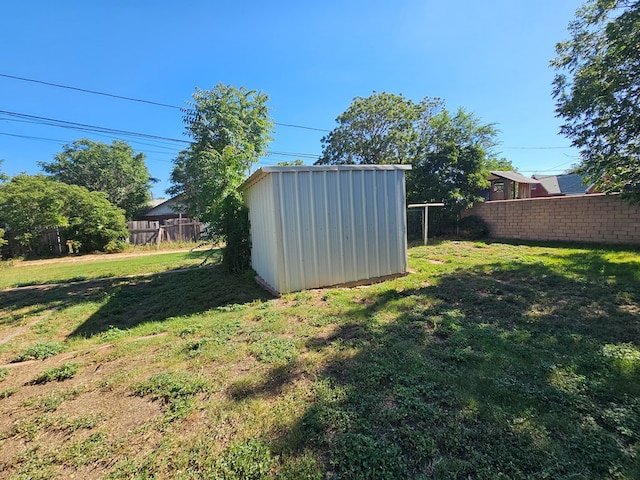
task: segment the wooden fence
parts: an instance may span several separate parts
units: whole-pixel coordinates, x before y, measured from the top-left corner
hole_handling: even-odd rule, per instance
[[[129,238],[130,243],[136,245],[143,245],[151,243],[172,242],[176,242],[183,241],[187,242],[200,240],[202,227],[199,221],[189,218],[180,218],[178,219],[170,219],[158,221],[153,221],[145,220],[128,222]]]

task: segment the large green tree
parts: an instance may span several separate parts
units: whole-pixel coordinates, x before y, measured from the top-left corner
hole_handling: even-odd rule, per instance
[[[338,126],[322,139],[323,148],[322,155],[316,164],[411,164],[416,157],[419,135],[428,125],[433,114],[441,108],[442,102],[438,99],[425,98],[417,103],[400,95],[383,92],[373,94],[366,98],[356,97],[346,111],[336,118]]]
[[[337,118],[338,126],[323,139],[323,152],[317,164],[410,164],[414,167],[407,175],[407,195],[411,202],[445,201],[445,211],[454,217],[463,209],[480,200],[480,191],[488,186],[488,170],[498,165],[507,166],[510,162],[496,158],[497,132],[495,125],[482,122],[477,116],[461,108],[451,114],[440,100],[426,97],[417,103],[400,95],[384,93],[376,93],[366,98],[357,97],[346,111]]]
[[[418,135],[416,154],[412,162],[413,169],[407,174],[407,198],[412,202],[436,201],[445,203],[445,212],[455,216],[465,209],[482,200],[481,191],[489,185],[487,178],[489,170],[499,165],[505,168],[511,164],[506,159],[496,159],[495,148],[498,144],[497,137],[498,132],[494,124],[484,123],[476,116],[460,107],[454,114],[445,109],[432,116]]]
[[[92,192],[85,188],[56,181],[43,175],[30,175],[22,174],[13,177],[7,182],[0,185],[0,222],[22,247],[27,254],[38,253],[41,232],[48,228],[59,227],[65,240],[76,241],[82,251],[113,250],[127,237],[126,223],[123,210],[111,204],[102,192]]]
[[[581,161],[578,171],[605,192],[621,191],[629,199],[640,202],[640,0],[588,0],[576,13],[576,17],[569,25],[569,39],[556,45],[557,57],[550,62],[557,72],[553,84],[553,96],[556,101],[556,112],[564,121],[561,130],[580,151]]]
[[[228,247],[223,253],[229,253],[241,243],[247,250],[248,244],[241,240],[233,240],[244,236],[235,227],[242,225],[247,229],[248,222],[237,189],[247,176],[252,165],[264,155],[271,138],[273,123],[269,116],[267,104],[268,96],[261,92],[219,84],[210,90],[196,89],[192,101],[184,111],[184,120],[187,134],[192,140],[190,146],[179,153],[175,160],[171,176],[172,185],[167,192],[178,197],[188,213],[209,224],[209,233],[212,238],[227,243]],[[233,260],[230,269],[238,270],[243,267]]]
[[[63,151],[57,154],[52,162],[41,162],[40,164],[44,171],[52,175],[55,180],[69,184],[82,186],[92,191],[105,192],[109,201],[113,204],[125,210],[126,216],[129,220],[146,208],[151,197],[150,192],[152,183],[158,181],[151,177],[145,163],[145,155],[141,153],[136,153],[128,143],[115,139],[110,145],[85,139],[81,139],[63,147]]]

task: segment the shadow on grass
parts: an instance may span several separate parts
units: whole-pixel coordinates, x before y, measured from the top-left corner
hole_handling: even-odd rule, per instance
[[[168,318],[188,315],[231,304],[243,304],[259,299],[271,298],[267,293],[258,287],[253,278],[253,274],[235,275],[225,273],[219,265],[192,268],[129,278],[110,278],[55,285],[41,285],[0,292],[0,308],[8,313],[0,323],[6,325],[21,321],[26,314],[33,317],[51,310],[59,310],[91,303],[99,302],[103,305],[75,330],[71,333],[69,337],[89,337],[106,331],[110,328],[128,329],[145,322],[161,321]]]
[[[219,265],[211,266],[142,277],[112,285],[105,293],[108,297],[106,303],[73,332],[69,337],[89,337],[106,331],[111,328],[129,329],[143,323],[160,321],[173,317],[185,316],[232,304],[245,304],[259,299],[264,300],[272,298],[254,282],[252,271],[242,274],[228,274]]]
[[[339,478],[640,478],[640,289],[626,268],[585,252],[564,259],[566,274],[543,264],[507,264],[476,267],[440,277],[438,284],[404,291],[372,289],[348,310],[341,310],[342,322],[330,337],[309,339],[307,349],[325,352],[330,360],[313,385],[314,403],[287,434],[279,437],[278,447],[283,453],[314,452],[328,472]],[[297,367],[275,370],[263,386],[254,386],[253,393],[280,389]],[[603,282],[574,274],[577,270],[595,273],[604,264],[618,282]]]

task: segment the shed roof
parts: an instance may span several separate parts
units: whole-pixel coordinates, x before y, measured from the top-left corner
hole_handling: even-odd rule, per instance
[[[402,164],[386,165],[372,164],[370,165],[312,165],[290,166],[266,166],[260,168],[246,179],[240,186],[239,190],[245,190],[270,173],[278,173],[293,172],[297,173],[302,172],[343,171],[360,171],[373,170],[377,171],[384,170],[411,170],[411,165]]]
[[[539,180],[533,179],[522,175],[516,172],[512,171],[489,171],[494,176],[504,178],[518,183],[533,184],[539,184],[540,182]]]

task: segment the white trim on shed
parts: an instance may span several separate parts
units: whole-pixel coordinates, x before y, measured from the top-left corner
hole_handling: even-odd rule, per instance
[[[252,247],[252,266],[264,284],[275,293],[280,293],[362,281],[406,273],[407,269],[405,171],[412,167],[406,165],[334,165],[318,166],[263,167],[250,176],[241,186],[249,209]]]

